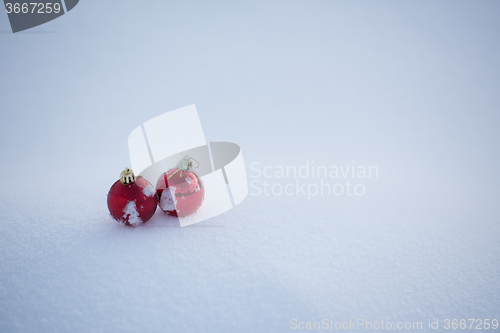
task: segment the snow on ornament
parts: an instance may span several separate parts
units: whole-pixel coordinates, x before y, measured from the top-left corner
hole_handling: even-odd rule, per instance
[[[205,193],[203,183],[196,173],[192,170],[194,161],[198,162],[196,169],[199,165],[198,161],[186,155],[180,162],[178,167],[169,170],[161,175],[158,180],[156,186],[156,190],[158,195],[160,208],[169,215],[173,216],[184,217],[195,213],[201,206],[203,202]]]
[[[108,193],[107,200],[108,209],[114,219],[123,224],[130,226],[138,226],[148,221],[154,214],[156,210],[158,200],[155,189],[152,184],[141,176],[136,178],[132,170],[126,168],[121,174],[120,179],[113,184]]]

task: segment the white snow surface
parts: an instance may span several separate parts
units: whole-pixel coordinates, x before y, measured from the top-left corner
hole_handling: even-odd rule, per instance
[[[126,2],[82,1],[66,15],[25,32],[11,35],[6,14],[0,15],[0,147],[2,183],[0,187],[0,332],[183,332],[290,332],[290,319],[301,321],[366,319],[370,321],[423,322],[465,318],[500,319],[500,114],[500,70],[499,61],[500,1],[255,1],[249,2],[177,2],[155,1],[148,5]],[[137,228],[125,227],[109,216],[106,194],[129,162],[127,137],[131,130],[147,119],[195,102],[208,141],[232,141],[241,146],[248,173],[250,195],[234,209],[204,222],[181,228],[178,220],[158,209],[152,219]],[[256,177],[255,167],[262,172],[266,166],[303,166],[306,162],[329,166],[378,165],[379,178],[349,181],[366,185],[363,196],[303,195],[254,195],[259,182],[286,185],[298,180]],[[326,180],[330,183],[346,183],[342,178]],[[303,184],[320,180],[299,179]]]

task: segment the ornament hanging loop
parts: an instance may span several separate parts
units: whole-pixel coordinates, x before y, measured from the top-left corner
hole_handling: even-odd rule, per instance
[[[182,171],[191,171],[193,167],[193,161],[194,161],[198,164],[193,168],[198,168],[200,165],[199,161],[193,158],[188,155],[186,155],[180,162],[178,167],[177,171],[176,171],[170,175],[167,179],[169,179],[175,174],[180,171],[180,177],[182,177]]]

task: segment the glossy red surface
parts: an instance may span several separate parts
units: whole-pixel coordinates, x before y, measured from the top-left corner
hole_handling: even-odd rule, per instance
[[[151,183],[142,177],[138,177],[132,184],[124,185],[119,180],[114,183],[108,192],[107,203],[109,211],[115,220],[129,226],[136,226],[146,222],[152,217],[156,210],[158,199]]]
[[[156,190],[158,195],[160,208],[169,215],[183,217],[195,213],[201,206],[204,199],[204,188],[202,180],[198,177],[196,173],[192,171],[180,170],[176,168],[172,169],[160,176],[156,185]],[[169,190],[165,191],[168,187]]]

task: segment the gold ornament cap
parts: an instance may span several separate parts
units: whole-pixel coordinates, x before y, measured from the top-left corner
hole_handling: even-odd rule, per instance
[[[191,171],[193,166],[193,159],[188,155],[186,155],[180,162],[178,168],[179,169],[189,171]]]
[[[193,163],[193,161],[197,162],[197,166],[196,166],[193,168],[198,168],[200,164],[199,163],[196,159],[193,158],[188,155],[186,155],[180,162],[178,167],[176,171],[170,175],[167,179],[169,179],[175,174],[180,171],[180,177],[182,177],[182,172],[185,171],[191,171],[193,167]]]
[[[124,185],[129,185],[135,182],[136,178],[132,170],[127,167],[126,169],[121,172],[120,178],[120,182]]]

